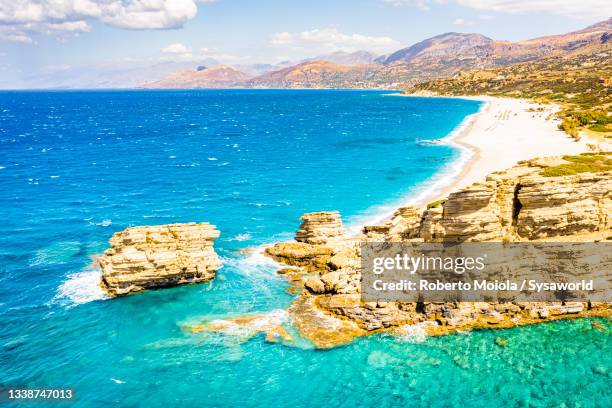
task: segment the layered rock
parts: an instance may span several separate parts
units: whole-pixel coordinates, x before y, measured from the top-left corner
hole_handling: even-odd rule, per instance
[[[422,211],[416,207],[412,206],[405,207],[401,207],[395,211],[389,225],[388,235],[399,240],[406,239],[410,239],[418,237],[420,233],[421,223]]]
[[[442,240],[447,241],[478,241],[497,240],[501,238],[501,222],[499,205],[496,200],[496,185],[490,182],[485,183],[476,183],[471,186],[449,195],[448,199],[442,204],[443,212],[440,222],[443,232]]]
[[[110,241],[111,248],[107,249],[98,261],[102,269],[101,287],[112,296],[126,295],[148,289],[173,286],[183,284],[210,281],[220,266],[220,261],[213,248],[214,241],[220,234],[213,224],[205,223],[185,223],[154,226],[140,226],[128,228],[113,235]]]
[[[414,207],[400,208],[386,224],[364,227],[362,236],[342,238],[335,228],[314,228],[317,218],[336,225],[336,213],[328,218],[307,214],[297,235],[302,242],[276,244],[265,252],[279,262],[303,268],[301,279],[303,291],[288,311],[303,336],[311,339],[316,346],[324,348],[346,343],[353,338],[383,330],[401,334],[418,329],[427,334],[436,335],[474,328],[504,328],[563,318],[612,315],[612,306],[607,303],[581,302],[507,302],[455,302],[435,303],[393,302],[364,302],[361,297],[360,245],[366,241],[482,242],[487,241],[560,241],[583,242],[609,239],[612,234],[612,171],[603,171],[544,177],[544,170],[556,166],[567,166],[570,162],[562,158],[546,158],[522,162],[508,170],[489,175],[484,182],[474,184],[449,195],[446,199],[432,204],[422,211]],[[602,153],[609,159],[611,154]]]
[[[301,217],[302,221],[300,228],[297,232],[295,238],[296,241],[314,245],[327,243],[330,240],[344,236],[344,230],[339,212],[335,211],[323,211],[321,212],[306,213]]]
[[[391,240],[398,241],[415,238],[419,237],[421,225],[422,211],[413,206],[399,207],[393,214],[389,221],[382,225],[367,225],[362,228],[362,232],[367,240]]]
[[[540,176],[525,177],[521,179],[517,197],[521,207],[518,212],[516,226],[518,235],[530,239],[534,239],[562,235],[569,235],[608,230],[612,227],[612,173],[585,173],[571,176],[549,178]]]
[[[427,242],[433,242],[441,240],[444,234],[441,222],[443,215],[443,209],[442,205],[438,205],[429,208],[424,211],[419,234]]]
[[[477,183],[453,193],[439,206],[425,210],[421,224],[420,235],[426,242],[513,241],[543,239],[607,231],[612,226],[612,171],[552,177],[541,176],[541,170],[553,164],[564,163],[563,159],[540,159],[524,162],[509,170],[491,174],[484,183]]]
[[[320,245],[312,245],[301,242],[290,242],[286,243],[279,243],[266,249],[264,253],[276,261],[291,266],[296,266],[304,268],[307,271],[330,270],[329,263],[333,254],[333,250],[328,247]]]

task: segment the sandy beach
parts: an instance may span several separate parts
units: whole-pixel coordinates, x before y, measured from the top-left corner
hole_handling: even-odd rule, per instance
[[[411,201],[411,205],[423,205],[446,196],[451,192],[479,181],[483,181],[489,173],[506,169],[520,161],[540,157],[582,153],[588,150],[588,138],[577,141],[562,131],[558,129],[558,120],[554,115],[558,108],[556,105],[543,105],[519,99],[484,97],[464,98],[482,100],[485,104],[479,112],[468,119],[463,128],[451,137],[451,142],[465,149],[460,170]]]

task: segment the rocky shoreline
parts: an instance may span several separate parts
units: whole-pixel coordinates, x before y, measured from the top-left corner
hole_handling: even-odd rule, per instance
[[[419,304],[415,302],[364,302],[361,297],[360,244],[364,242],[588,242],[611,240],[612,233],[612,153],[588,153],[580,156],[554,157],[525,161],[507,170],[490,174],[485,181],[472,184],[425,208],[409,207],[399,208],[390,221],[382,225],[366,226],[358,236],[345,236],[339,212],[321,212],[305,214],[294,242],[278,243],[266,249],[265,254],[286,267],[279,269],[301,293],[288,309],[289,316],[302,337],[309,339],[317,348],[328,348],[345,344],[355,338],[381,332],[402,335],[416,330],[428,335],[436,335],[481,328],[506,328],[567,318],[612,316],[612,304],[591,302],[455,302]],[[246,329],[265,332],[270,340],[279,328],[256,328],[245,324]],[[587,163],[603,163],[601,170],[594,165],[585,171],[581,165]],[[220,329],[204,324],[198,326],[198,331]],[[234,324],[239,324],[239,319],[230,320]]]
[[[484,181],[474,183],[424,207],[408,206],[397,209],[388,221],[380,225],[366,225],[358,235],[347,234],[338,211],[323,211],[304,214],[293,241],[277,243],[265,249],[264,254],[282,266],[277,270],[291,282],[291,292],[298,295],[284,314],[287,319],[261,314],[212,321],[185,327],[190,332],[230,332],[237,329],[253,334],[264,332],[268,341],[280,341],[291,344],[294,340],[285,325],[290,321],[301,337],[309,340],[318,348],[330,348],[348,343],[355,338],[381,332],[400,335],[418,332],[429,336],[482,328],[506,328],[560,319],[580,317],[612,317],[612,304],[592,301],[570,302],[414,302],[385,301],[367,302],[362,299],[361,244],[368,242],[446,243],[481,242],[591,242],[612,240],[612,153],[600,152],[571,156],[540,158],[520,162],[510,169],[489,174]],[[110,296],[120,296],[151,289],[212,280],[221,264],[212,246],[220,232],[207,222],[155,226],[132,227],[114,234],[110,241],[111,246],[99,260],[103,272],[100,285]]]

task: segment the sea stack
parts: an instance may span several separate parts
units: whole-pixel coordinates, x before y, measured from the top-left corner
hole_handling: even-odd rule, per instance
[[[215,226],[208,223],[182,223],[154,226],[140,226],[128,228],[113,235],[110,241],[111,248],[107,249],[98,261],[102,269],[101,286],[110,296],[122,296],[149,289],[174,286],[183,284],[204,282],[212,280],[220,266],[220,261],[213,248],[214,240],[219,237],[220,233]]]
[[[339,212],[337,211],[322,211],[303,214],[301,218],[302,222],[299,229],[296,234],[295,241],[316,245],[325,244],[328,240],[344,236],[344,230]]]

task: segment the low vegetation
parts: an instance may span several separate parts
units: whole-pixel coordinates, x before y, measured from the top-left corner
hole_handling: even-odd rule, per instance
[[[445,95],[487,95],[530,99],[540,103],[554,103],[563,107],[557,114],[561,121],[558,127],[578,139],[579,133],[584,128],[610,134],[603,136],[612,137],[612,133],[608,127],[612,122],[612,50],[609,45],[603,44],[607,49],[591,53],[566,56],[557,56],[531,62],[521,63],[499,68],[463,72],[450,78],[433,80],[416,84],[406,88],[406,93],[429,92]]]
[[[427,209],[429,209],[441,206],[446,201],[445,199],[441,199],[427,204]]]
[[[563,159],[569,163],[549,167],[541,171],[541,175],[545,177],[553,177],[571,175],[589,172],[599,172],[612,170],[612,159],[609,152],[605,153],[586,153],[574,156],[563,156]]]
[[[608,132],[612,132],[612,126],[608,125],[600,124],[595,124],[590,126],[589,125],[589,130],[591,130],[597,132],[607,133]]]

